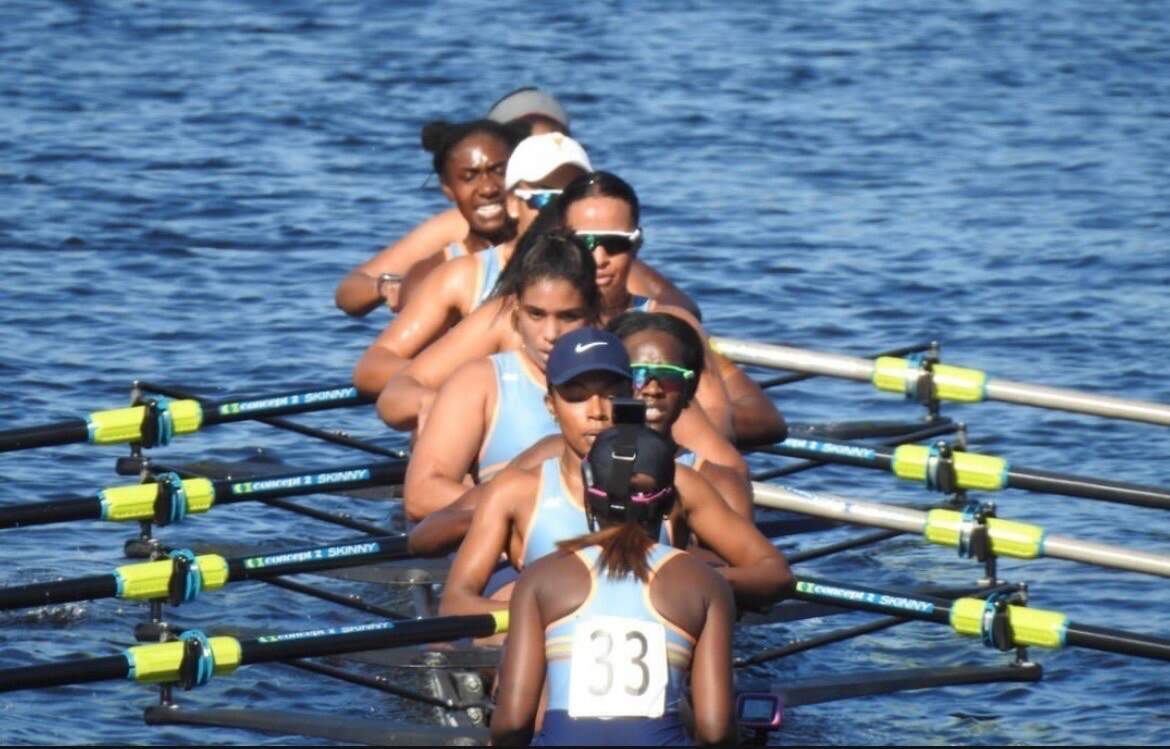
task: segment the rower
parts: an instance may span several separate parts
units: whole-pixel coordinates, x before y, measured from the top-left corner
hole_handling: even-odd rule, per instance
[[[433,216],[411,230],[406,236],[379,251],[376,255],[349,273],[336,288],[335,297],[337,307],[352,316],[363,316],[385,303],[395,311],[401,309],[404,301],[399,299],[397,279],[405,278],[415,264],[438,255],[446,257],[452,245],[461,243],[469,231],[469,225],[459,209],[453,207]],[[523,87],[506,94],[494,103],[487,115],[487,119],[502,125],[517,123],[525,125],[531,134],[559,132],[569,135],[569,115],[551,94],[532,87]]]
[[[505,212],[503,183],[506,164],[513,149],[529,132],[523,124],[504,125],[487,119],[454,124],[439,120],[427,123],[421,130],[422,147],[433,155],[432,166],[439,178],[441,191],[454,204],[466,228],[463,233],[450,242],[408,262],[398,257],[396,246],[384,251],[349,274],[338,287],[334,299],[348,314],[363,315],[385,302],[396,309],[400,304],[401,283],[409,271],[421,276],[446,259],[483,250],[513,237],[514,229]]]
[[[706,339],[706,335],[697,316],[683,304],[665,305],[665,299],[643,300],[631,295],[625,282],[633,258],[641,244],[642,232],[639,223],[639,201],[632,188],[623,180],[606,172],[597,172],[580,179],[568,186],[557,204],[563,225],[581,237],[593,251],[598,268],[598,283],[603,299],[603,320],[630,309],[667,312],[688,322]],[[761,388],[733,363],[705,347],[707,360],[706,375],[699,380],[696,399],[711,420],[725,435],[742,443],[770,442],[784,440],[786,427],[782,416]]]
[[[731,662],[734,604],[728,585],[714,570],[686,553],[654,542],[675,500],[674,445],[650,428],[622,425],[599,434],[581,468],[588,533],[557,543],[557,551],[529,565],[519,578],[509,605],[509,634],[503,654],[491,726],[493,745],[527,745],[532,739],[543,686],[547,682],[548,700],[538,741],[540,745],[681,745],[691,743],[679,715],[689,674],[696,741],[706,744],[735,740]]]
[[[485,301],[494,290],[501,271],[513,254],[518,239],[511,239],[482,252],[455,258],[441,265],[425,277],[401,312],[374,341],[360,359],[354,371],[354,383],[362,392],[379,393],[392,375],[408,365],[411,358]],[[505,178],[505,208],[518,237],[525,234],[542,208],[560,193],[569,182],[592,169],[586,151],[574,140],[559,132],[528,137],[516,147],[508,161]]]
[[[544,372],[553,343],[564,333],[598,321],[599,301],[592,256],[563,231],[524,236],[516,303],[502,316],[515,340],[507,349],[463,364],[441,385],[419,431],[405,480],[404,505],[408,517],[418,520],[456,500],[466,489],[465,476],[477,481],[488,478],[531,444],[558,430],[543,400],[547,389]],[[380,410],[390,397],[384,393],[379,403]]]
[[[546,400],[565,440],[561,454],[534,467],[508,466],[488,482],[475,488],[474,510],[464,507],[428,518],[411,534],[411,550],[415,553],[441,552],[446,546],[432,547],[428,536],[445,536],[452,515],[473,512],[469,528],[451,567],[441,602],[442,613],[482,613],[497,609],[499,604],[481,595],[500,555],[504,552],[518,570],[556,549],[557,542],[586,532],[586,519],[580,499],[584,490],[580,473],[581,461],[599,434],[613,425],[613,397],[627,397],[633,392],[629,359],[619,338],[605,331],[583,329],[561,336],[550,355],[547,371],[549,386]],[[678,509],[696,538],[730,565],[718,568],[738,597],[755,605],[779,599],[792,579],[784,558],[753,524],[731,510],[704,478],[688,466],[678,465],[675,480],[679,502]]]

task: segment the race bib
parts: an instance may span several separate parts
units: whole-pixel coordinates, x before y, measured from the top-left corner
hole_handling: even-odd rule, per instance
[[[570,669],[569,715],[574,718],[599,717],[637,717],[655,718],[663,716],[668,680],[665,631],[661,623],[616,617],[595,617],[578,623],[574,631]]]

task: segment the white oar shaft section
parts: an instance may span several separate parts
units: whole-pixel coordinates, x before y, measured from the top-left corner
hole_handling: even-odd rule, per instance
[[[759,505],[854,524],[920,534],[929,542],[957,547],[962,536],[970,533],[975,523],[953,510],[934,510],[928,512],[830,495],[793,491],[774,484],[753,483],[755,503]],[[1052,557],[1170,578],[1170,556],[1155,554],[1049,534],[1037,526],[993,517],[985,520],[992,553],[1016,558]]]
[[[1051,409],[1170,426],[1170,405],[1125,399],[1108,396],[1090,394],[1073,390],[1022,383],[1000,379],[989,379],[984,387],[986,399]]]
[[[719,353],[735,362],[865,382],[871,382],[874,367],[873,360],[846,355],[826,353],[772,344],[718,337],[712,337],[709,342]]]
[[[991,378],[981,371],[936,363],[932,373],[937,399],[965,402],[992,400],[1057,410],[1170,426],[1170,405],[1094,394],[1078,391]],[[917,378],[917,367],[902,359],[886,358],[875,360],[742,340],[714,337],[709,340],[717,351],[736,362],[871,383],[882,390],[910,393]]]

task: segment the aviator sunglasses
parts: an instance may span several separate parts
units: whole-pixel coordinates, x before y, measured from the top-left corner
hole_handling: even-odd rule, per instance
[[[564,191],[557,189],[532,189],[516,188],[512,191],[516,196],[525,202],[529,208],[536,210],[540,210],[550,203]]]
[[[636,251],[642,245],[642,232],[640,227],[631,232],[615,230],[585,231],[574,232],[577,239],[589,252],[593,252],[598,246],[602,246],[610,254],[621,254]]]
[[[682,392],[686,386],[686,383],[695,378],[695,372],[689,369],[673,365],[653,363],[632,363],[631,368],[633,376],[633,386],[635,390],[640,390],[652,379],[657,381],[664,391],[671,393]]]

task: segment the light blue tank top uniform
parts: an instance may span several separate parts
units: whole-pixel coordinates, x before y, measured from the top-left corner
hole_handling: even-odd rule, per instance
[[[675,462],[677,463],[694,469],[696,465],[697,455],[691,451],[684,448],[681,452],[676,455]]]
[[[473,258],[477,265],[477,274],[476,287],[473,294],[473,303],[471,309],[478,308],[489,298],[497,282],[504,264],[499,246],[495,246],[474,254]]]
[[[535,743],[547,745],[557,744],[678,745],[689,743],[678,713],[695,643],[689,634],[666,619],[653,606],[650,595],[650,582],[665,563],[681,551],[656,543],[648,554],[649,580],[644,583],[631,574],[615,580],[597,568],[601,547],[593,546],[575,552],[591,573],[591,589],[585,603],[574,612],[548,625],[545,635],[545,650],[547,665],[548,708],[542,730]],[[572,644],[576,627],[595,617],[616,617],[663,624],[667,654],[667,680],[664,714],[659,718],[569,718]]]
[[[557,542],[571,539],[590,532],[583,505],[568,500],[569,494],[562,480],[560,469],[560,457],[547,459],[542,465],[536,504],[524,535],[524,545],[521,562],[524,566],[557,550]],[[668,522],[662,522],[658,543],[665,545],[670,545]]]
[[[461,256],[468,254],[462,242],[452,242],[444,251],[444,260],[448,261]]]
[[[546,389],[543,383],[537,382],[521,361],[522,353],[516,350],[489,356],[495,372],[497,393],[496,404],[478,460],[480,481],[484,480],[502,468],[517,455],[544,437],[560,432],[544,403]]]

